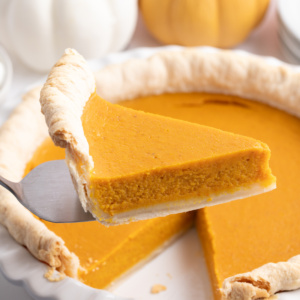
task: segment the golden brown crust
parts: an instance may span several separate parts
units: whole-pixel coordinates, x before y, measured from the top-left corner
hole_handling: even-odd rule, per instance
[[[79,259],[64,246],[64,241],[52,232],[41,222],[32,215],[27,209],[22,206],[10,192],[1,187],[0,190],[0,223],[5,226],[14,239],[22,245],[26,246],[31,253],[38,259],[45,262],[59,271],[71,277],[77,277],[77,272],[79,265]],[[47,128],[44,119],[40,112],[40,107],[38,101],[40,88],[36,88],[25,95],[23,100],[0,130],[0,174],[13,181],[20,181],[23,175],[26,164],[30,159],[36,149],[47,136]]]
[[[223,282],[222,295],[224,300],[252,300],[256,299],[267,298],[273,295],[277,292],[282,291],[294,290],[300,288],[300,255],[293,257],[286,262],[273,263],[269,263],[247,273],[241,274],[228,278]]]
[[[52,69],[41,91],[40,100],[42,112],[45,116],[46,122],[48,126],[50,135],[55,144],[66,149],[66,159],[73,181],[83,207],[86,211],[88,207],[88,200],[86,194],[86,189],[89,179],[87,175],[89,171],[93,166],[93,161],[89,154],[89,146],[84,134],[83,128],[81,122],[81,117],[83,109],[90,96],[95,90],[95,80],[93,75],[82,56],[78,54],[75,50],[67,49],[64,54]],[[82,172],[83,168],[87,172]]]

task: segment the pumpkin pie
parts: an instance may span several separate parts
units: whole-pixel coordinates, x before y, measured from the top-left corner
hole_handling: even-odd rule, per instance
[[[205,251],[205,257],[210,271],[215,299],[221,299],[223,293],[225,299],[247,299],[274,293],[279,289],[284,290],[299,288],[299,278],[297,274],[297,256],[300,252],[298,217],[299,213],[298,196],[300,192],[297,179],[300,175],[299,163],[300,93],[298,85],[300,75],[288,67],[278,64],[270,64],[254,56],[224,51],[206,53],[194,50],[159,53],[148,59],[133,60],[121,65],[111,66],[95,74],[97,91],[99,95],[113,103],[119,103],[127,107],[214,127],[266,141],[272,149],[271,166],[278,178],[279,186],[276,190],[241,201],[236,201],[199,210],[197,221],[200,235]],[[101,272],[101,265],[97,263],[97,251],[84,256],[91,245],[89,235],[103,225],[98,222],[88,223],[90,227],[82,228],[78,236],[76,224],[50,224],[36,218],[17,202],[10,193],[0,187],[0,221],[20,244],[25,246],[37,258],[60,272],[79,279],[93,285],[81,275],[80,268],[85,268],[87,273]],[[34,166],[45,160],[64,158],[64,151],[49,140],[45,123],[38,104],[39,89],[35,89],[27,94],[0,131],[0,172],[9,179],[17,181]],[[77,237],[84,238],[76,243]],[[280,276],[270,276],[273,272]],[[223,279],[225,285],[221,291]],[[136,222],[124,226],[140,223]]]
[[[275,179],[269,167],[270,150],[266,144],[254,139],[226,132],[210,127],[129,109],[105,101],[95,93],[95,81],[84,60],[75,50],[67,49],[64,55],[53,68],[41,92],[41,104],[49,129],[49,133],[56,145],[66,148],[66,157],[71,174],[84,209],[88,209],[99,221],[108,224],[118,224],[192,210],[272,190],[275,186]]]

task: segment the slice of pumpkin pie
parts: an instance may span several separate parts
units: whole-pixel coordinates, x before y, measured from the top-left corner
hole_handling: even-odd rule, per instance
[[[66,159],[77,191],[84,208],[89,210],[101,222],[107,224],[115,224],[144,219],[187,211],[268,191],[275,187],[275,178],[271,173],[269,166],[270,151],[267,145],[257,140],[200,125],[134,110],[109,103],[98,96],[95,90],[95,81],[84,60],[76,51],[68,49],[52,70],[41,92],[41,104],[51,136],[56,145],[66,148]]]

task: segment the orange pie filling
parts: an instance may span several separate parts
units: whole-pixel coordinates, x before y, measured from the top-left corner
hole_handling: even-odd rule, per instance
[[[192,199],[196,202],[207,201],[211,200],[211,195],[217,196],[225,192],[231,194],[243,188],[247,188],[256,183],[267,187],[275,181],[269,166],[270,152],[268,146],[256,140],[195,124],[158,116],[114,105],[103,100],[96,93],[91,96],[83,111],[82,120],[85,135],[88,142],[90,155],[94,163],[94,168],[90,171],[89,178],[90,199],[93,203],[93,207],[98,207],[106,213],[112,216],[116,214],[132,210],[185,199]]]
[[[300,230],[298,224],[300,209],[299,203],[300,187],[298,180],[300,176],[300,158],[299,154],[300,144],[300,120],[288,114],[260,103],[231,96],[194,93],[192,94],[169,94],[144,98],[123,102],[123,106],[218,128],[265,141],[272,148],[272,157],[270,164],[278,179],[279,185],[277,189],[271,192],[246,199],[199,210],[197,223],[211,277],[215,299],[221,299],[219,289],[225,278],[254,269],[266,263],[286,260],[300,252]],[[128,270],[127,261],[136,256],[143,260],[170,237],[188,226],[191,221],[191,215],[181,214],[107,228],[97,222],[77,224],[54,224],[46,223],[48,227],[64,239],[67,247],[79,257],[82,265],[88,271],[80,274],[80,280],[93,287],[103,287]],[[48,140],[38,149],[26,171],[46,160],[64,158],[64,151],[52,145]],[[161,237],[163,230],[157,225],[169,227],[167,237]],[[169,223],[165,220],[174,220],[175,216],[182,216],[187,219]],[[138,262],[131,260],[131,267]],[[136,255],[129,255],[133,250]]]

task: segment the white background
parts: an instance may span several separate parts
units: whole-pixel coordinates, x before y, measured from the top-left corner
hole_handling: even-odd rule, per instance
[[[273,1],[265,18],[261,24],[249,37],[245,42],[240,45],[237,49],[242,49],[256,54],[275,57],[285,61],[285,59],[281,53],[277,36],[276,3]],[[12,56],[14,72],[12,87],[5,101],[1,106],[0,123],[3,122],[4,118],[10,113],[13,108],[20,100],[21,93],[29,86],[41,79],[42,75],[34,73],[27,69],[18,61]],[[159,283],[168,286],[168,282],[176,280],[181,282],[185,279],[191,280],[193,278],[198,281],[193,283],[205,289],[205,285],[209,285],[206,278],[199,278],[200,276],[193,273],[194,271],[175,278],[171,275],[172,271],[171,260],[169,270],[157,272],[151,272],[151,266],[146,266],[139,272],[148,272],[154,274],[149,280],[149,290],[152,284]],[[168,260],[174,251],[191,251],[197,252],[201,257],[201,251],[200,243],[196,242],[196,232],[193,230],[186,235],[174,246],[170,248],[167,252],[156,258],[157,264],[162,260]],[[33,300],[22,287],[18,287],[8,282],[0,272],[0,300]],[[149,35],[144,26],[143,21],[139,18],[136,31],[127,49],[131,49],[139,47],[151,47],[162,46],[156,41]],[[126,283],[127,288],[124,288],[124,284],[119,287],[116,291],[126,296],[126,291],[130,286],[133,290],[135,285],[139,285],[139,273],[132,276]],[[172,299],[172,291],[168,290],[168,297],[162,293],[158,295],[151,295],[148,289],[141,295],[141,299],[165,299]],[[192,293],[187,296],[191,299],[196,299],[198,295]],[[208,289],[206,299],[211,297],[209,289]],[[186,260],[185,264],[193,264],[193,261]],[[189,245],[189,249],[184,248],[184,244]],[[204,260],[200,263],[204,266]],[[175,269],[173,273],[177,273]]]

